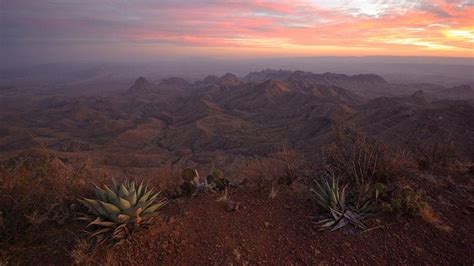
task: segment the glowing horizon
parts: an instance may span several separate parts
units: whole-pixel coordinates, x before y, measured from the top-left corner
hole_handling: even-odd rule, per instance
[[[326,0],[286,1],[212,1],[154,1],[146,0],[128,1],[124,0],[102,1],[5,0],[1,2],[2,27],[2,50],[14,51],[13,54],[34,54],[40,52],[52,57],[54,53],[79,57],[88,55],[108,58],[119,57],[125,54],[147,56],[303,56],[368,56],[372,55],[415,56],[474,57],[474,0],[394,1],[332,1]]]

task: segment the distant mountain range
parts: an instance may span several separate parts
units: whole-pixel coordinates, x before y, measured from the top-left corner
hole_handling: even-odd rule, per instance
[[[1,108],[0,156],[4,157],[40,145],[61,153],[65,158],[88,157],[104,167],[130,168],[134,170],[152,168],[164,163],[192,165],[216,163],[226,167],[234,167],[253,157],[264,155],[284,147],[291,147],[316,160],[320,157],[321,147],[331,141],[334,125],[342,123],[354,130],[367,133],[401,146],[414,136],[422,137],[424,141],[448,136],[463,143],[465,153],[474,159],[474,111],[473,90],[468,84],[451,88],[428,84],[403,85],[390,83],[376,74],[348,75],[330,73],[318,74],[300,71],[268,70],[253,72],[241,78],[230,73],[220,77],[212,76],[193,82],[177,77],[164,79],[157,83],[150,82],[144,77],[139,77],[129,89],[122,93],[76,97],[57,96],[47,94],[31,97],[25,92],[10,89],[0,90],[4,103]]]

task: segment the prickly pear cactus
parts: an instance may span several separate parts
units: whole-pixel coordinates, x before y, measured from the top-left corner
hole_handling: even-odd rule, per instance
[[[229,180],[225,178],[220,178],[214,181],[215,185],[215,189],[220,190],[224,190],[229,184]]]
[[[213,184],[215,182],[215,178],[214,177],[211,173],[210,175],[208,175],[206,179],[208,185],[209,184]]]
[[[185,168],[182,173],[182,178],[187,182],[194,182],[194,184],[197,184],[199,181],[199,174],[197,170],[195,169],[189,168]]]

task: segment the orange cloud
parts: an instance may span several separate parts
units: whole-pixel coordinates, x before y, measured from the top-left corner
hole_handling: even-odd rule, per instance
[[[255,55],[279,56],[284,55],[414,55],[474,57],[474,3],[465,0],[377,1],[328,1],[308,0],[292,1],[288,0],[276,1],[255,0],[233,1],[210,0],[196,1],[116,1],[107,4],[90,0],[92,4],[76,5],[60,1],[50,1],[46,4],[39,5],[32,0],[18,0],[5,6],[5,26],[12,30],[5,31],[6,42],[51,42],[72,45],[76,42],[147,46],[147,51],[155,46],[158,54],[165,47],[179,53],[186,50],[202,54]],[[38,13],[23,12],[32,5]]]

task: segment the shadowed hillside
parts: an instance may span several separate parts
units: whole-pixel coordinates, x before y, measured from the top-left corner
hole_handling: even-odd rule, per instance
[[[34,259],[43,264],[146,264],[151,262],[165,265],[214,264],[340,264],[426,263],[437,264],[467,264],[473,262],[468,253],[472,244],[474,129],[474,103],[471,86],[466,85],[449,88],[432,84],[394,84],[375,74],[350,75],[266,69],[241,78],[229,72],[221,77],[209,76],[196,82],[174,77],[152,82],[150,78],[140,77],[125,90],[98,91],[79,96],[75,85],[66,90],[49,89],[39,90],[11,87],[0,90],[0,198],[0,258],[8,263],[30,263]]]

